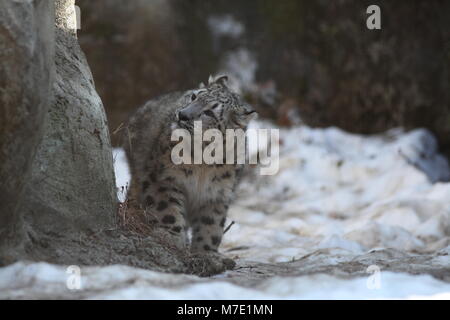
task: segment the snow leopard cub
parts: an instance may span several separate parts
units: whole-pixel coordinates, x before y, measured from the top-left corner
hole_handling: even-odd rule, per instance
[[[183,247],[187,245],[187,230],[192,227],[191,251],[216,253],[221,242],[228,208],[234,196],[234,190],[239,180],[243,165],[227,164],[174,164],[171,159],[171,152],[174,144],[171,140],[172,129],[183,128],[193,133],[193,121],[201,121],[203,130],[213,128],[220,130],[223,134],[225,144],[225,129],[241,129],[245,130],[255,111],[236,94],[231,91],[226,84],[227,76],[215,78],[210,77],[207,87],[202,84],[197,89],[173,93],[149,101],[134,114],[129,121],[125,143],[124,143],[131,169],[132,180],[130,188],[130,198],[135,198],[151,217],[155,217],[157,225],[176,235]]]

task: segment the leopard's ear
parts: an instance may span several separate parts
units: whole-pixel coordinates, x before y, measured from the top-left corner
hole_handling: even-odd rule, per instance
[[[214,79],[212,75],[210,75],[208,79],[208,85],[210,85],[214,83]]]
[[[215,80],[216,83],[219,83],[223,85],[227,85],[226,84],[228,80],[228,76],[226,75],[219,75],[221,76],[217,76]]]
[[[210,75],[208,81],[208,85],[210,85],[214,83],[218,83],[224,85],[226,85],[226,83],[228,80],[228,76],[226,75],[221,75],[214,77]]]
[[[205,85],[202,81],[199,85],[199,89],[201,89],[205,88]]]

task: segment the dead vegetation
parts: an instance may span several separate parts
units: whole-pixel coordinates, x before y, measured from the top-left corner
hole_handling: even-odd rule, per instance
[[[136,240],[140,246],[148,246],[150,242],[154,242],[159,249],[163,250],[167,254],[178,259],[182,262],[183,266],[182,270],[165,270],[171,272],[192,274],[202,276],[210,276],[224,271],[228,269],[232,269],[235,265],[234,261],[214,253],[208,254],[193,254],[186,248],[180,248],[175,245],[176,242],[171,234],[162,228],[157,228],[155,225],[156,218],[148,211],[140,207],[135,199],[129,197],[127,192],[127,195],[122,203],[119,203],[117,217],[117,230],[120,234],[119,238],[124,240],[128,238]],[[162,259],[157,255],[152,255],[147,258],[153,259],[156,264]],[[234,223],[233,220],[223,233],[227,232]],[[128,188],[124,188],[120,191],[125,194]]]

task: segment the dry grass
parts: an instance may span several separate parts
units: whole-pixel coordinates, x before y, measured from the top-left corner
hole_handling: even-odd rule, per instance
[[[170,233],[165,229],[156,227],[157,218],[148,210],[143,209],[133,197],[133,192],[128,192],[128,188],[123,188],[122,193],[126,194],[125,200],[119,204],[118,211],[118,228],[125,237],[131,236],[133,238],[138,240],[138,245],[148,246],[148,244],[153,242],[155,247],[162,248],[163,251],[151,257],[157,265],[166,255],[178,259],[184,263],[186,269],[181,272],[203,276],[209,276],[223,272],[228,269],[232,269],[235,265],[232,259],[227,258],[213,252],[209,253],[193,253],[189,251],[189,246],[177,245],[178,236]],[[235,222],[233,221],[224,229],[224,234],[232,227]]]
[[[118,212],[118,224],[120,229],[130,232],[136,235],[143,236],[149,236],[154,234],[156,218],[151,215],[148,211],[140,207],[135,199],[129,197],[128,188],[123,188],[121,192],[127,195],[124,202],[119,203]]]
[[[167,251],[173,254],[182,255],[186,254],[183,249],[176,246],[175,236],[171,234],[164,229],[156,226],[158,219],[148,210],[142,208],[134,198],[127,196],[130,194],[126,187],[121,191],[127,195],[124,202],[119,203],[118,210],[118,217],[117,221],[118,225],[118,229],[135,237],[142,238],[151,238],[159,244],[167,249]]]

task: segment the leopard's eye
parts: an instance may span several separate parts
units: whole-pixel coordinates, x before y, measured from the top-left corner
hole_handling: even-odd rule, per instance
[[[220,105],[217,103],[213,105],[212,108],[213,109],[215,109]]]
[[[197,98],[196,94],[193,93],[191,96],[191,101],[193,101]]]

